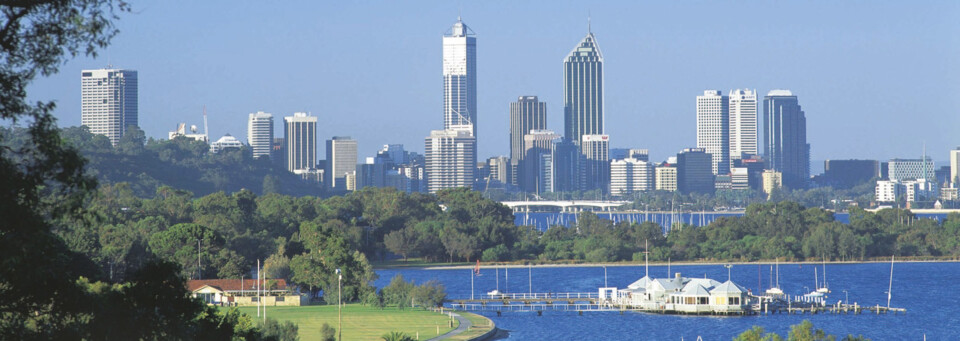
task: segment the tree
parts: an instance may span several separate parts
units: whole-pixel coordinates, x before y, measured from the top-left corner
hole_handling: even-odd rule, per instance
[[[381,338],[385,341],[413,341],[414,339],[408,335],[404,333],[396,331],[392,331],[382,335]]]
[[[735,338],[734,337],[734,341],[782,341],[782,338],[778,335],[774,333],[766,333],[763,327],[758,326],[754,326],[753,328],[742,333]]]
[[[336,329],[331,327],[326,323],[324,323],[321,328],[321,341],[335,341],[337,340],[336,335]]]
[[[813,324],[808,320],[803,320],[800,324],[791,326],[787,340],[790,341],[832,341],[836,339],[836,337],[832,335],[827,335],[822,329],[814,329]]]
[[[412,228],[405,228],[400,230],[394,231],[384,236],[384,244],[390,251],[401,255],[406,262],[407,257],[416,247],[417,238],[416,233]]]

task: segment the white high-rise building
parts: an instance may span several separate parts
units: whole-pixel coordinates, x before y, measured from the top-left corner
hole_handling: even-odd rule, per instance
[[[730,159],[729,134],[729,107],[728,96],[723,96],[719,90],[706,90],[702,96],[696,97],[697,147],[702,148],[712,157],[712,174],[729,174]]]
[[[325,181],[328,187],[339,189],[349,189],[347,178],[349,174],[355,174],[357,170],[358,152],[358,148],[357,141],[352,139],[348,136],[335,136],[331,139],[326,141],[326,177]]]
[[[317,165],[317,126],[318,118],[315,116],[311,116],[306,113],[295,113],[294,116],[284,117],[284,135],[286,146],[286,153],[287,167],[288,171],[293,172],[297,170],[312,169],[316,169]]]
[[[952,185],[954,189],[960,187],[960,146],[955,149],[950,151],[950,182],[954,185]]]
[[[935,165],[933,160],[927,156],[923,159],[892,159],[887,163],[888,167],[888,176],[889,180],[905,181],[910,180],[925,179],[932,182],[935,178]]]
[[[476,36],[458,17],[457,21],[443,38],[443,70],[444,92],[444,129],[449,129],[459,125],[472,125],[471,133],[475,137],[477,136],[476,67]]]
[[[742,89],[731,90],[728,95],[729,101],[729,155],[732,161],[741,159],[746,155],[758,155],[758,127],[757,94],[756,90]]]
[[[610,170],[610,193],[614,195],[620,195],[629,194],[642,191],[649,191],[654,189],[655,185],[655,166],[649,162],[632,158],[616,160],[611,161]]]
[[[878,180],[876,184],[875,191],[875,200],[878,202],[893,202],[897,201],[897,198],[901,191],[900,190],[901,185],[899,181],[895,180]]]
[[[247,143],[251,147],[253,157],[256,158],[263,156],[270,156],[272,150],[272,146],[274,134],[273,114],[261,112],[249,113],[248,120]]]
[[[82,70],[81,79],[81,125],[88,127],[91,133],[105,135],[115,147],[127,128],[131,126],[138,126],[138,84],[137,71],[120,69],[97,69],[95,70]]]
[[[472,188],[474,182],[476,169],[476,139],[471,132],[473,127],[465,126],[455,126],[456,129],[436,130],[432,131],[431,135],[425,138],[425,173],[428,193],[434,193],[442,189],[462,187]]]

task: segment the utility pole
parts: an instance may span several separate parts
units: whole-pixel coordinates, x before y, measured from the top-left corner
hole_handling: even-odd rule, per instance
[[[198,238],[198,279],[202,279],[201,260],[201,239]]]
[[[341,290],[342,274],[340,268],[336,268],[336,273],[338,276],[338,331],[337,329],[338,335],[338,341],[342,341],[342,301]]]

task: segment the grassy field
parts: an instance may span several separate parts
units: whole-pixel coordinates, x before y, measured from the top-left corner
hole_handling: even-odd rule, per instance
[[[358,304],[348,304],[343,307],[343,340],[380,340],[380,336],[390,331],[401,331],[415,338],[418,332],[422,340],[437,336],[437,327],[440,334],[446,333],[456,327],[456,321],[453,327],[449,327],[449,318],[436,312],[409,309],[401,311],[394,308],[386,308],[382,310]],[[321,305],[319,306],[284,307],[269,307],[266,316],[280,320],[288,320],[295,323],[299,326],[299,335],[301,340],[319,340],[322,323],[328,323],[332,328],[337,328],[338,315],[336,305]],[[240,307],[241,311],[255,318],[257,314],[256,307]]]

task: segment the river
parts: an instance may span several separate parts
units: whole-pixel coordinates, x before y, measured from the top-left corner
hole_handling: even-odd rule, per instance
[[[756,324],[786,337],[789,327],[807,318],[818,328],[839,336],[862,334],[874,340],[922,340],[925,334],[928,340],[957,340],[960,336],[960,291],[960,263],[895,263],[891,307],[907,308],[907,314],[817,315],[795,315],[779,314],[733,317],[680,316],[630,312],[621,315],[616,312],[586,312],[581,316],[573,312],[545,311],[541,317],[535,313],[505,312],[498,318],[494,312],[481,313],[493,320],[499,328],[511,331],[509,340],[658,340],[696,340],[699,335],[704,340],[729,340]],[[474,278],[474,293],[479,295],[495,289],[505,292],[595,292],[604,284],[604,267],[583,267],[481,268],[481,276]],[[833,304],[849,295],[849,301],[865,305],[886,305],[890,263],[861,263],[857,264],[826,264],[827,280],[831,292],[827,301]],[[376,271],[380,277],[374,284],[378,287],[386,286],[395,274],[400,273],[418,283],[433,279],[438,280],[446,286],[448,297],[469,297],[471,289],[469,269],[384,269]],[[822,277],[823,266],[811,264],[781,264],[779,283],[786,294],[802,294],[814,287],[815,267]],[[758,287],[769,288],[771,279],[771,265],[744,264],[734,266],[731,271],[732,280],[756,292]],[[607,266],[606,279],[609,286],[622,288],[643,276],[644,266]],[[672,265],[669,272],[679,272],[688,277],[707,277],[724,281],[729,273],[722,265]],[[661,278],[669,275],[667,265],[649,267],[651,277]]]

